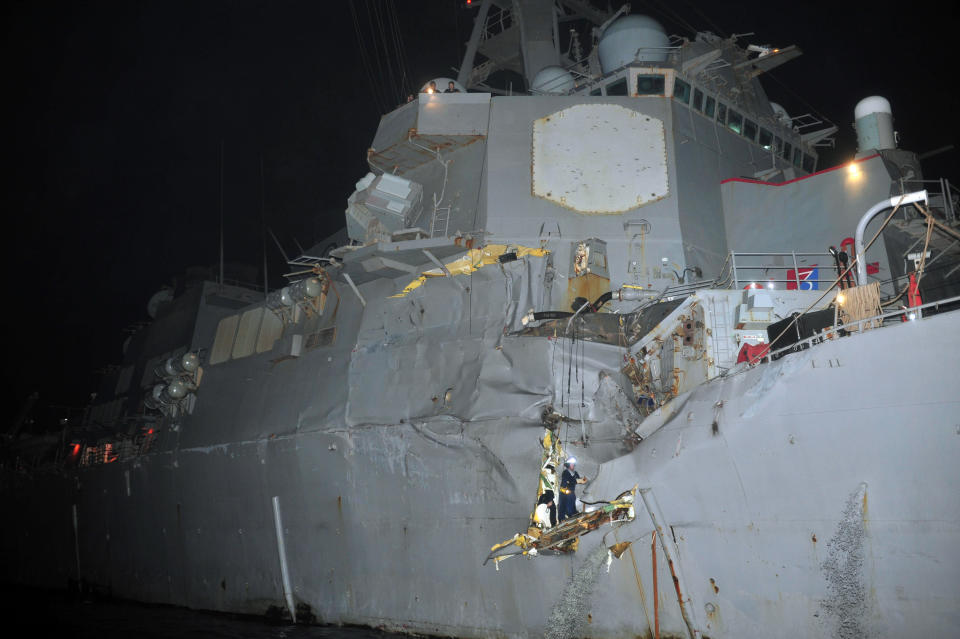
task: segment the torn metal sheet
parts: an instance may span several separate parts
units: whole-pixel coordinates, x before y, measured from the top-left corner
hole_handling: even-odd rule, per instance
[[[541,531],[530,527],[526,533],[518,533],[511,538],[494,545],[486,559],[484,565],[491,560],[499,570],[499,563],[511,557],[520,556],[529,556],[534,557],[546,551],[570,552],[576,550],[580,537],[600,528],[602,525],[633,521],[635,517],[634,501],[637,491],[637,487],[622,493],[612,500],[601,504],[596,508],[565,520],[554,527]]]
[[[611,313],[583,313],[576,318],[571,326],[571,333],[567,332],[568,319],[544,320],[535,326],[531,325],[516,333],[523,336],[558,337],[567,337],[575,334],[576,338],[588,341],[614,345],[631,345],[644,336],[680,305],[682,300],[669,301],[656,303],[639,311],[621,314]]]
[[[423,285],[428,278],[461,275],[472,273],[483,267],[502,262],[501,258],[513,254],[515,259],[531,256],[536,257],[543,257],[550,253],[547,249],[518,246],[519,247],[497,244],[488,244],[481,248],[470,249],[465,256],[444,264],[446,272],[440,268],[424,271],[421,276],[414,280],[405,287],[402,292],[391,297],[397,298],[406,296],[407,294]]]

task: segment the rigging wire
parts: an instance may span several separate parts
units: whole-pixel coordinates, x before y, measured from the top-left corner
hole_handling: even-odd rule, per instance
[[[774,75],[770,70],[763,74],[778,84],[804,107],[828,124],[836,127],[836,118],[829,117],[808,102],[805,98]],[[684,0],[685,4],[700,17],[723,38],[727,38],[726,32],[713,20],[701,10],[688,0]],[[663,13],[695,34],[699,32],[691,24],[670,10],[658,0],[654,0],[655,4],[659,5]]]
[[[726,39],[728,36],[725,31],[718,26],[714,21],[689,0],[685,0],[684,2],[690,10],[694,12],[702,18],[706,24],[712,28],[720,37]]]
[[[361,62],[365,75],[370,86],[370,96],[375,105],[380,112],[386,112],[386,107],[381,96],[381,89],[376,81],[376,75],[373,67],[373,63],[360,27],[360,19],[355,4],[355,0],[350,0],[349,5],[357,42],[360,54]]]
[[[835,121],[821,112],[798,93],[792,89],[785,83],[775,76],[771,71],[767,71],[764,76],[769,78],[775,82],[794,98],[800,102],[807,109],[828,124],[832,126],[838,126]]]
[[[656,5],[659,7],[658,11],[668,19],[694,35],[697,33],[697,29],[677,13],[672,10],[664,3],[657,0],[651,0],[651,5]]]
[[[388,6],[389,14],[391,19],[393,39],[400,71],[399,86],[401,103],[410,90],[408,67],[409,69],[408,59],[400,25],[399,17],[394,0],[390,0]]]
[[[386,72],[383,83],[388,94],[388,103],[398,104],[401,100],[394,92],[394,88],[392,84],[393,79],[397,77],[393,67],[394,63],[393,57],[389,49],[389,44],[384,23],[381,7],[381,3],[376,0],[369,0],[371,9],[371,15],[376,27],[375,33],[377,36],[375,40],[377,44],[378,51],[382,51],[382,55]]]
[[[927,227],[924,246],[921,252],[921,258],[920,263],[916,271],[917,273],[915,281],[918,286],[926,271],[926,256],[932,236],[932,232],[935,225],[960,240],[960,236],[956,231],[937,223],[935,219],[926,208],[918,203],[914,203],[927,220]],[[909,281],[896,296],[881,303],[883,307],[890,306],[900,299],[907,292],[910,287]],[[950,264],[937,267],[941,269]]]
[[[380,50],[380,44],[382,39],[377,37],[377,29],[374,14],[374,9],[371,7],[376,7],[376,0],[371,1],[366,1],[367,17],[371,35],[371,42],[373,46],[374,56],[377,65],[378,77],[382,80],[378,84],[379,89],[387,93],[387,89],[383,85],[382,79],[385,77],[384,70],[384,62]],[[388,110],[388,106],[390,102],[389,93],[385,97],[386,101],[384,111]],[[389,60],[386,60],[387,64],[389,64]]]
[[[371,99],[381,112],[392,110],[396,105],[404,103],[410,87],[409,59],[403,39],[398,12],[394,0],[350,0],[349,5],[356,38],[360,52],[361,63],[370,88]]]
[[[392,60],[395,70],[394,82],[397,93],[397,102],[402,105],[404,97],[404,72],[402,64],[400,47],[397,39],[398,35],[394,14],[392,10],[392,2],[387,1],[384,5],[383,10],[383,17],[386,24],[386,30],[388,37],[387,48],[393,48]]]

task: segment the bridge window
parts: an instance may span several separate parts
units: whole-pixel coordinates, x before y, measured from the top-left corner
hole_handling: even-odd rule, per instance
[[[802,163],[803,153],[799,147],[794,148],[793,161],[794,165],[798,167],[802,167]]]
[[[627,78],[622,78],[606,86],[606,95],[611,96],[624,96],[628,95],[627,82]]]
[[[727,124],[730,129],[739,134],[743,132],[743,119],[742,115],[732,109],[730,109],[728,117]]]
[[[271,312],[265,312],[263,317],[256,343],[256,352],[261,353],[272,349],[276,341],[281,337],[283,328],[283,322],[278,314]]]
[[[727,106],[723,103],[718,103],[717,110],[718,108],[718,115],[717,119],[719,123],[723,125],[726,124],[727,114]]]
[[[219,323],[211,350],[210,361],[211,365],[217,364],[226,361],[230,358],[235,337],[240,318],[240,315],[233,315],[222,319]]]
[[[691,88],[690,84],[679,78],[676,77],[674,89],[674,97],[678,100],[685,104],[689,104],[690,100]]]
[[[776,154],[780,154],[783,147],[783,140],[778,136],[774,136],[774,140],[773,147],[772,151]]]
[[[598,86],[596,88],[592,89],[589,93],[590,96],[601,96],[602,94],[602,87]]]
[[[264,312],[264,307],[258,307],[245,312],[241,315],[233,346],[231,357],[237,359],[249,356],[254,352]]]
[[[637,87],[637,95],[664,95],[665,91],[665,84],[664,75],[639,75],[636,77]]]
[[[815,169],[816,160],[817,159],[807,154],[803,154],[803,169],[809,173],[813,173]]]
[[[785,160],[790,161],[792,154],[792,147],[790,143],[785,141],[783,145],[782,151],[781,155]]]
[[[703,112],[707,117],[712,118],[714,117],[716,108],[716,102],[714,98],[710,96],[706,96]]]
[[[757,124],[748,119],[745,118],[743,128],[743,135],[752,141],[756,141],[757,131]]]
[[[773,137],[770,131],[760,127],[759,134],[759,144],[766,150],[771,150],[772,146],[772,141]]]
[[[693,99],[692,106],[698,111],[703,111],[703,102],[704,96],[703,92],[699,89],[695,88],[693,94]]]

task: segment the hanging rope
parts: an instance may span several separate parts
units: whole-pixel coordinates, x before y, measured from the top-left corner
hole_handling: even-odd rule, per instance
[[[899,209],[905,196],[904,194],[869,242],[864,247],[863,252],[854,256],[849,265],[818,298],[805,309],[801,313],[797,314],[777,336],[769,342],[771,349],[780,339],[785,334],[796,325],[799,319],[813,308],[831,292],[839,283],[854,268],[858,261],[864,257],[866,252],[879,236]]]
[[[925,237],[924,247],[921,254],[921,262],[917,270],[917,276],[916,280],[918,285],[925,271],[926,261],[926,256],[932,235],[932,230],[935,227],[960,240],[960,233],[950,227],[939,222],[926,207],[919,203],[915,203],[916,208],[927,218],[927,231]],[[909,282],[895,297],[880,304],[885,307],[890,306],[898,301],[909,290]]]

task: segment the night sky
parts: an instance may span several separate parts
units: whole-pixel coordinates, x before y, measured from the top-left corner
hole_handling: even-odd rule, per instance
[[[192,265],[214,265],[218,260],[221,143],[226,260],[263,266],[261,195],[266,222],[291,254],[342,227],[346,199],[366,170],[365,155],[381,113],[431,77],[455,74],[474,15],[455,0],[364,0],[309,2],[233,0],[164,1],[160,2],[6,3],[3,10],[6,121],[3,155],[7,298],[4,315],[6,374],[3,411],[6,424],[30,392],[39,391],[44,404],[82,406],[96,386],[98,369],[119,361],[124,328],[146,318],[146,301],[163,285]],[[949,3],[918,3],[865,15],[863,3],[660,2],[633,2],[633,12],[656,16],[669,32],[692,37],[690,26],[723,34],[754,32],[743,43],[801,46],[805,54],[775,71],[763,82],[769,95],[794,115],[811,112],[840,126],[836,150],[822,153],[821,166],[843,162],[854,155],[853,107],[860,98],[877,93],[890,99],[902,147],[922,153],[957,141],[959,109],[956,87],[955,18]],[[960,183],[956,150],[923,163],[928,178],[943,176]],[[280,285],[284,262],[270,239],[267,246],[271,287]],[[383,32],[393,52],[401,45],[404,65],[377,53]],[[364,51],[377,78],[374,85],[362,62]],[[391,38],[393,15],[401,38]]]

